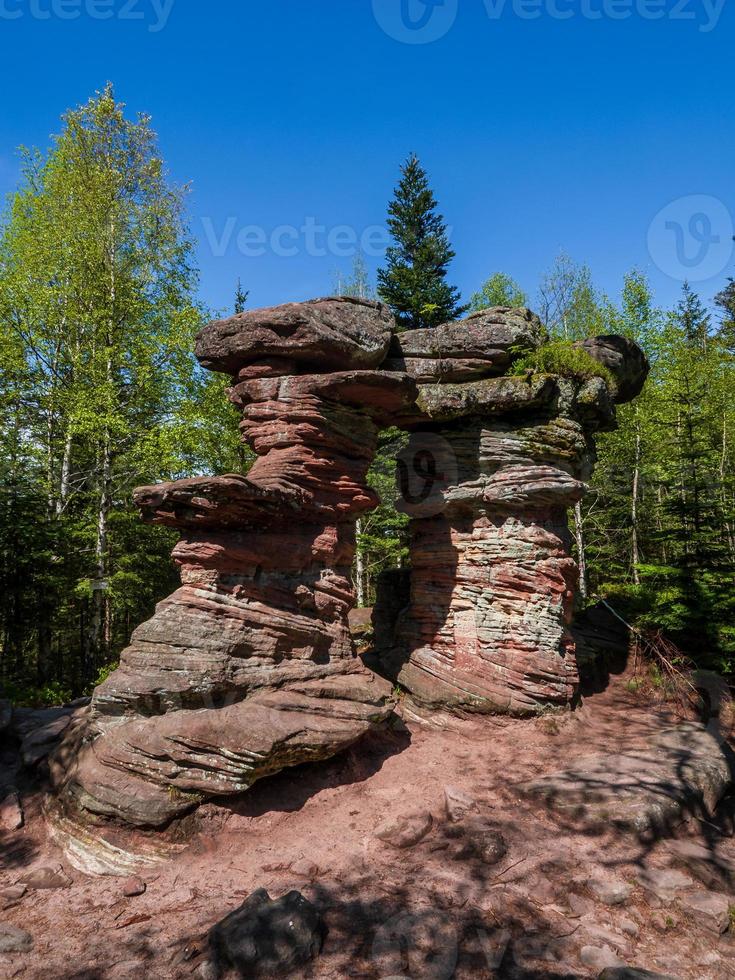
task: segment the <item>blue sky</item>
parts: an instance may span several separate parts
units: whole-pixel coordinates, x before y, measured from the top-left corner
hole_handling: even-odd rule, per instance
[[[451,276],[467,296],[492,272],[502,268],[534,295],[540,275],[560,249],[589,264],[599,287],[615,295],[625,271],[635,265],[648,272],[660,303],[673,303],[687,274],[708,300],[735,269],[730,238],[735,205],[732,49],[735,41],[735,3],[718,0],[445,0],[434,9],[418,0],[66,0],[0,0],[0,68],[5,96],[0,121],[0,191],[9,193],[18,181],[17,144],[47,146],[61,113],[112,80],[130,110],[151,113],[172,178],[191,183],[191,228],[199,243],[202,297],[214,310],[230,307],[238,275],[257,306],[329,293],[335,270],[350,271],[353,242],[381,226],[402,159],[415,150],[429,172],[458,252]]]

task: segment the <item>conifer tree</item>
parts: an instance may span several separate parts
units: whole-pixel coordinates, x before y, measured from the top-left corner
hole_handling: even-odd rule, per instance
[[[378,291],[380,296],[392,309],[402,330],[432,327],[461,316],[469,308],[461,305],[459,290],[447,282],[448,268],[455,255],[450,244],[444,219],[437,211],[437,202],[429,185],[427,175],[416,155],[412,154],[402,168],[402,175],[389,208],[388,224],[394,243],[387,251],[387,266],[378,272]]]
[[[240,278],[238,278],[235,298],[234,311],[236,315],[240,314],[244,312],[249,295],[249,291],[243,290]]]

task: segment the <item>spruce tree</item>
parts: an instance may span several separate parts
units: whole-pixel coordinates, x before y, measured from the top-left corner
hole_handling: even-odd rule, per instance
[[[402,175],[389,208],[388,224],[394,243],[387,251],[387,267],[378,271],[378,290],[380,297],[391,307],[402,330],[432,327],[461,316],[469,308],[461,305],[459,290],[446,282],[448,268],[455,254],[451,247],[443,217],[437,211],[437,202],[429,185],[427,174],[413,153],[402,168]]]

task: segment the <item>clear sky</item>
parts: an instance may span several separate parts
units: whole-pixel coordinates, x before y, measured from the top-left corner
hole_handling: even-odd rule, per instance
[[[193,186],[189,204],[202,274],[201,297],[215,309],[230,308],[238,275],[257,306],[331,293],[335,270],[349,271],[357,238],[375,254],[401,160],[415,150],[429,171],[457,253],[451,276],[467,296],[494,270],[510,272],[533,296],[541,273],[560,249],[589,265],[599,286],[614,295],[626,270],[636,265],[649,273],[660,303],[672,303],[686,274],[708,300],[735,271],[730,239],[735,208],[734,72],[735,2],[719,0],[430,0],[192,0],[0,0],[0,72],[4,96],[0,122],[0,191],[12,191],[18,178],[17,145],[47,146],[61,113],[110,81],[131,112],[150,112],[172,177]]]

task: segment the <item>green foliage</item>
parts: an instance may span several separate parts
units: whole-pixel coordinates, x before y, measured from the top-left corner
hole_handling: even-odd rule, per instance
[[[508,307],[515,308],[527,306],[528,302],[527,296],[510,276],[502,272],[496,272],[483,285],[481,289],[471,297],[470,310],[475,312],[494,307]]]
[[[243,290],[241,280],[238,278],[236,290],[234,308],[234,312],[236,315],[244,312],[249,295],[249,291]]]
[[[196,300],[197,277],[184,211],[185,190],[169,183],[148,117],[130,119],[109,86],[84,105],[67,113],[49,153],[22,150],[22,180],[0,224],[0,583],[0,678],[40,698],[49,685],[61,683],[65,691],[81,692],[128,641],[132,630],[174,586],[177,579],[169,557],[174,535],[142,525],[130,501],[134,486],[205,472],[244,470],[249,461],[237,448],[237,416],[223,397],[224,381],[201,370],[192,357],[193,340],[206,315]]]
[[[408,517],[396,511],[396,458],[408,441],[407,434],[397,429],[387,429],[381,435],[375,459],[368,475],[368,483],[380,498],[380,505],[375,511],[364,516],[358,523],[357,554],[353,575],[357,587],[359,603],[366,607],[374,602],[376,581],[382,571],[404,565],[408,558]]]
[[[372,300],[376,298],[375,290],[371,282],[367,265],[363,253],[359,252],[355,255],[351,276],[343,277],[341,273],[336,273],[334,290],[336,295],[368,300]]]
[[[3,685],[3,695],[19,707],[41,708],[67,704],[73,700],[73,695],[70,687],[57,681],[40,686],[28,685],[13,683]]]
[[[394,243],[386,252],[387,266],[378,272],[378,290],[380,297],[394,312],[400,329],[413,329],[437,326],[444,322],[457,319],[468,309],[460,304],[460,292],[446,281],[449,266],[455,254],[450,245],[443,217],[437,211],[437,202],[429,186],[427,175],[415,155],[411,155],[403,167],[401,179],[389,208],[388,224]]]
[[[516,375],[523,375],[529,372],[556,375],[563,377],[582,379],[602,378],[612,391],[615,383],[611,372],[597,361],[584,349],[575,347],[570,341],[552,341],[515,361],[510,372]]]

